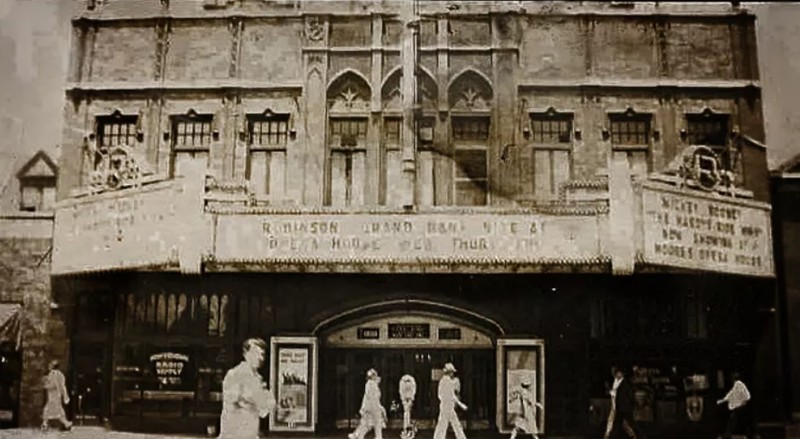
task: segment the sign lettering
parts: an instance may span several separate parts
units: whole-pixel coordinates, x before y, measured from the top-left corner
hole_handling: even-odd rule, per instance
[[[376,327],[361,327],[357,329],[357,339],[380,339],[380,328]]]
[[[644,225],[644,256],[648,262],[697,269],[767,276],[773,274],[768,210],[737,202],[706,197],[693,197],[682,194],[645,188],[643,192]]]
[[[430,325],[426,323],[388,323],[388,337],[395,339],[425,339],[430,338]]]
[[[442,214],[369,214],[355,213],[345,215],[327,214],[302,215],[286,214],[241,216],[225,215],[218,217],[216,235],[216,257],[217,261],[247,259],[274,261],[299,258],[319,261],[356,262],[360,260],[375,261],[420,263],[420,259],[469,262],[511,261],[528,262],[551,258],[563,260],[592,258],[601,254],[597,240],[598,222],[594,216],[549,216],[526,214],[474,214],[464,215]]]

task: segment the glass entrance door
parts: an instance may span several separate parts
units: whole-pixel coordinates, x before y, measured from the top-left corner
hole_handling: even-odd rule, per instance
[[[364,391],[366,371],[371,368],[377,369],[381,377],[382,402],[387,411],[389,429],[398,429],[402,427],[402,408],[399,395],[399,381],[404,374],[410,374],[415,378],[417,390],[411,418],[420,429],[432,429],[438,416],[439,406],[437,395],[438,382],[443,365],[447,362],[452,362],[458,371],[457,375],[461,382],[461,400],[470,407],[467,412],[458,411],[465,428],[471,430],[488,429],[494,416],[495,388],[495,354],[493,350],[481,349],[355,349],[329,348],[321,355],[320,372],[320,398],[319,403],[320,427],[324,429],[354,429],[358,423],[360,407]]]

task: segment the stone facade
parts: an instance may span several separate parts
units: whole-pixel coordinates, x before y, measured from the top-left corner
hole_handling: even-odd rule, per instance
[[[355,330],[361,319],[386,323],[395,316],[452,323],[467,335],[476,319],[483,339],[526,338],[548,348],[548,410],[542,417],[556,435],[596,434],[602,429],[608,399],[602,387],[607,367],[616,362],[656,364],[638,369],[644,384],[657,372],[673,386],[649,413],[654,431],[670,435],[714,432],[713,402],[734,372],[766,377],[775,370],[772,319],[756,311],[771,305],[772,265],[768,222],[769,198],[753,16],[733,4],[665,4],[661,2],[455,2],[202,0],[114,0],[94,3],[74,20],[69,85],[67,90],[53,268],[58,303],[78,310],[64,317],[71,336],[73,375],[104,375],[91,381],[106,393],[92,404],[99,417],[110,416],[115,428],[202,431],[214,426],[222,372],[238,360],[238,345],[247,337],[308,336],[320,340],[320,424],[303,427],[340,428],[352,421],[341,403],[361,378],[353,351],[342,351],[330,337],[339,329]],[[471,428],[503,428],[503,371],[494,369],[495,352],[484,343],[481,351],[465,361],[482,387],[480,412]],[[692,240],[695,217],[672,230],[657,221],[682,221],[703,205],[699,219],[729,230],[739,241],[690,242],[706,260],[694,264],[641,250],[652,242]],[[685,151],[706,146],[733,179],[725,188],[687,187]],[[709,381],[704,424],[688,423],[681,377],[701,374]],[[151,359],[169,355],[204,373],[190,382],[159,381]],[[759,419],[770,419],[782,400],[763,398],[758,406]],[[777,384],[766,378],[753,383],[754,394],[770,394]],[[736,267],[744,252],[758,253],[758,266]],[[428,344],[438,361],[461,354]],[[419,361],[405,343],[396,344],[406,362]],[[428,383],[436,366],[426,363],[422,376]]]
[[[626,154],[637,172],[662,170],[692,138],[685,114],[722,115],[725,134],[738,133],[763,142],[764,133],[754,36],[754,16],[729,5],[704,6],[583,4],[522,2],[464,3],[418,2],[418,11],[389,2],[230,2],[218,7],[200,2],[111,2],[83,14],[75,23],[60,193],[61,198],[87,183],[90,171],[82,138],[96,130],[103,117],[115,114],[132,119],[140,136],[135,147],[155,174],[174,174],[174,118],[192,112],[212,119],[213,140],[203,147],[211,170],[218,180],[265,179],[267,184],[254,184],[269,204],[336,205],[342,197],[354,205],[450,205],[458,203],[455,168],[463,165],[454,127],[462,117],[487,117],[488,134],[479,144],[486,153],[477,163],[486,180],[489,205],[521,205],[552,200],[565,182],[589,180],[606,173],[611,153]],[[345,195],[340,194],[340,156],[329,119],[341,118],[363,122]],[[287,118],[281,145],[263,145],[263,152],[255,152],[248,123],[265,114]],[[740,173],[740,185],[755,192],[757,199],[767,200],[764,150],[742,149],[749,170]],[[611,118],[623,115],[648,120],[648,127],[635,148],[615,145]],[[547,115],[570,122],[563,142],[544,141],[533,120]],[[414,118],[424,125],[425,140],[415,136]]]
[[[53,215],[51,205],[44,211],[29,212],[20,210],[21,196],[19,173],[37,178],[54,178],[48,186],[54,190],[55,183],[53,170],[45,165],[40,154],[14,169],[0,194],[0,242],[0,303],[16,303],[22,305],[21,345],[22,371],[19,393],[19,426],[39,425],[44,396],[40,380],[47,372],[48,361],[58,359],[63,365],[68,360],[68,341],[58,312],[51,309],[50,257],[52,248]]]

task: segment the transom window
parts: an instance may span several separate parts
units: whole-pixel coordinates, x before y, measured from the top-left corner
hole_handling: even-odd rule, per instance
[[[400,133],[402,118],[396,117],[388,117],[384,119],[384,131],[383,129],[384,140],[391,143],[396,143],[400,141]]]
[[[133,145],[137,140],[137,116],[132,116],[116,115],[114,116],[97,118],[97,144],[101,147],[111,147],[121,145]]]
[[[531,140],[535,143],[551,144],[558,143],[571,143],[573,118],[573,114],[559,114],[548,112],[546,113],[535,113],[531,114]]]
[[[332,118],[330,121],[330,132],[332,137],[339,138],[339,146],[346,147],[352,147],[357,146],[359,140],[363,140],[366,138],[367,128],[367,118]]]
[[[289,115],[285,114],[273,115],[250,116],[248,122],[249,140],[251,145],[286,145],[288,137]]]
[[[692,145],[705,145],[723,147],[727,144],[729,127],[729,116],[726,114],[716,114],[705,113],[701,114],[686,114],[687,125],[688,143]]]
[[[487,141],[489,136],[490,120],[486,117],[458,117],[453,119],[452,126],[454,140],[459,141]]]
[[[639,115],[619,114],[609,115],[611,134],[611,139],[612,145],[646,145],[649,143],[651,124],[651,116],[648,114]]]

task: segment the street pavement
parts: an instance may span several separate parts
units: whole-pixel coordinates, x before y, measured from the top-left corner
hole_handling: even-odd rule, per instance
[[[52,429],[47,432],[43,432],[38,429],[22,429],[0,430],[0,439],[184,439],[203,438],[203,436],[173,435],[150,434],[121,432],[107,430],[101,427],[75,427],[70,431],[59,431]]]

